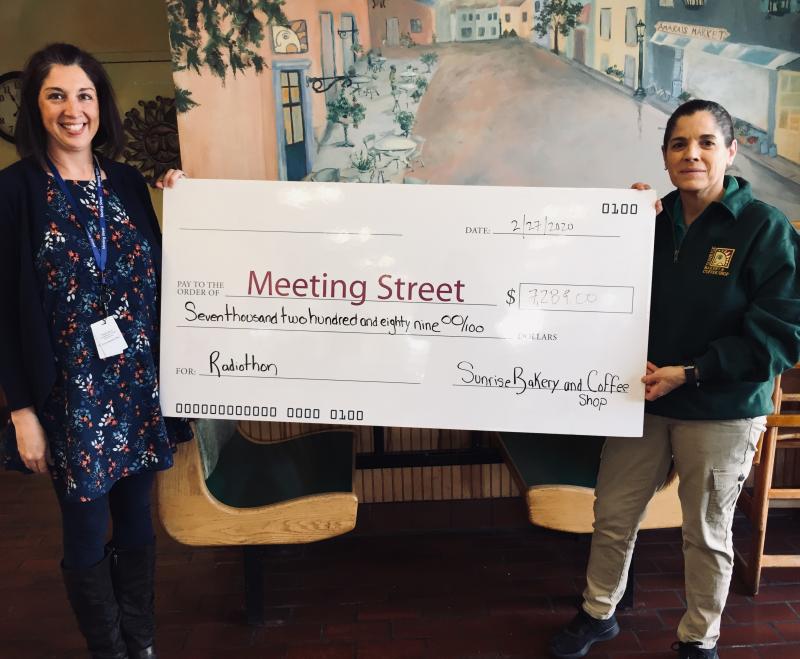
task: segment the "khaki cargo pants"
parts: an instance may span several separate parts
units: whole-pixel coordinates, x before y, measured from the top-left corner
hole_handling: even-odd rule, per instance
[[[735,504],[751,466],[758,438],[765,428],[765,417],[720,421],[688,421],[645,414],[643,438],[608,438],[603,449],[594,505],[595,520],[583,607],[588,614],[599,619],[611,618],[624,591],[635,540],[649,500],[664,481],[673,459],[679,479],[679,494],[683,518],[682,531],[687,609],[678,626],[678,639],[684,642],[700,641],[703,648],[712,648],[718,640],[721,614],[727,597],[733,564],[733,550],[731,532]]]

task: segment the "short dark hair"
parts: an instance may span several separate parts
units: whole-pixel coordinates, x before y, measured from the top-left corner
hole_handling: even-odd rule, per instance
[[[708,100],[698,99],[694,99],[680,105],[672,114],[669,118],[666,125],[662,146],[662,150],[666,149],[678,119],[682,117],[691,115],[701,111],[707,111],[714,117],[719,128],[724,138],[726,148],[730,146],[734,139],[734,130],[732,118],[725,108],[718,103]]]
[[[34,53],[27,61],[21,79],[21,99],[15,131],[16,148],[21,157],[32,156],[44,167],[47,151],[47,136],[42,120],[38,102],[39,92],[53,65],[80,66],[94,85],[97,93],[99,109],[99,128],[92,142],[92,149],[112,159],[120,155],[125,145],[125,135],[109,77],[102,65],[95,57],[73,45],[62,43],[53,43]]]

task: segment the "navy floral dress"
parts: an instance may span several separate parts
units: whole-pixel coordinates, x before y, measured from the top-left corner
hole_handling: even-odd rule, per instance
[[[57,381],[40,414],[54,461],[51,474],[63,498],[69,501],[88,501],[105,495],[117,480],[140,471],[169,469],[175,444],[192,438],[187,421],[162,417],[159,401],[158,356],[159,345],[158,280],[150,249],[107,181],[103,181],[104,208],[107,224],[108,255],[105,278],[111,294],[108,310],[117,323],[128,345],[123,353],[103,360],[98,355],[90,325],[103,318],[99,273],[85,230],[52,177],[48,177],[47,198],[49,213],[41,229],[41,242],[36,246],[35,261],[45,313],[50,322],[51,338],[57,364]],[[99,246],[100,240],[95,181],[66,181],[76,201],[88,208],[93,223],[89,228]]]

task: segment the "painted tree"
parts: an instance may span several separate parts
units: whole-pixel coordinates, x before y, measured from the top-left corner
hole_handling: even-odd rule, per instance
[[[285,25],[287,20],[281,8],[285,0],[166,0],[168,23],[173,67],[175,71],[192,70],[199,74],[204,67],[224,82],[229,71],[234,75],[252,67],[257,74],[265,68],[264,58],[257,52],[265,36],[265,28],[270,25]],[[191,91],[178,88],[176,92],[176,107],[179,112],[184,112],[197,104],[191,98]]]
[[[554,46],[552,50],[555,54],[559,54],[558,35],[560,34],[565,37],[578,25],[578,19],[583,7],[583,3],[573,0],[549,0],[543,4],[537,16],[534,28],[537,34],[542,37],[547,35],[548,30],[552,29],[554,36]]]

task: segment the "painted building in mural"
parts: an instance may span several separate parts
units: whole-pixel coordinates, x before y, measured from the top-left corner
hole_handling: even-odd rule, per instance
[[[459,6],[455,8],[455,26],[456,32],[454,40],[463,42],[472,41],[479,41],[496,39],[500,38],[499,3],[492,3],[474,4],[466,6]]]
[[[502,36],[517,36],[524,39],[530,39],[533,23],[533,0],[503,0],[500,4],[500,16],[501,32]]]
[[[638,47],[636,24],[644,18],[645,0],[597,0],[592,3],[594,11],[591,19],[595,45],[593,59],[586,63],[594,68],[620,80],[624,86],[632,89],[637,85]]]
[[[339,0],[333,5],[322,0],[291,0],[283,8],[290,25],[285,27],[271,26],[271,32],[261,45],[260,52],[268,68],[259,76],[250,71],[226,78],[223,95],[221,81],[212,75],[183,71],[175,73],[176,85],[190,91],[197,106],[178,116],[180,133],[193,135],[191,140],[182,141],[181,148],[185,162],[206,162],[205,177],[298,180],[312,170],[317,151],[317,142],[328,126],[326,102],[339,94],[335,84],[326,92],[317,93],[306,82],[306,77],[330,77],[344,74],[354,60],[353,44],[357,43],[366,50],[372,48],[366,2],[362,0]],[[235,120],[222,120],[240,107],[247,107],[251,111],[238,113]]]
[[[435,0],[364,0],[369,12],[369,21],[371,38],[375,48],[380,48],[384,46],[398,46],[402,43],[408,45],[412,42],[417,45],[428,45],[433,42],[436,28]]]
[[[650,89],[665,98],[697,97],[714,99],[723,104],[737,120],[737,137],[741,143],[766,155],[778,155],[800,164],[800,0],[727,0],[723,3],[703,0],[650,0],[647,11],[648,37],[645,83]]]

